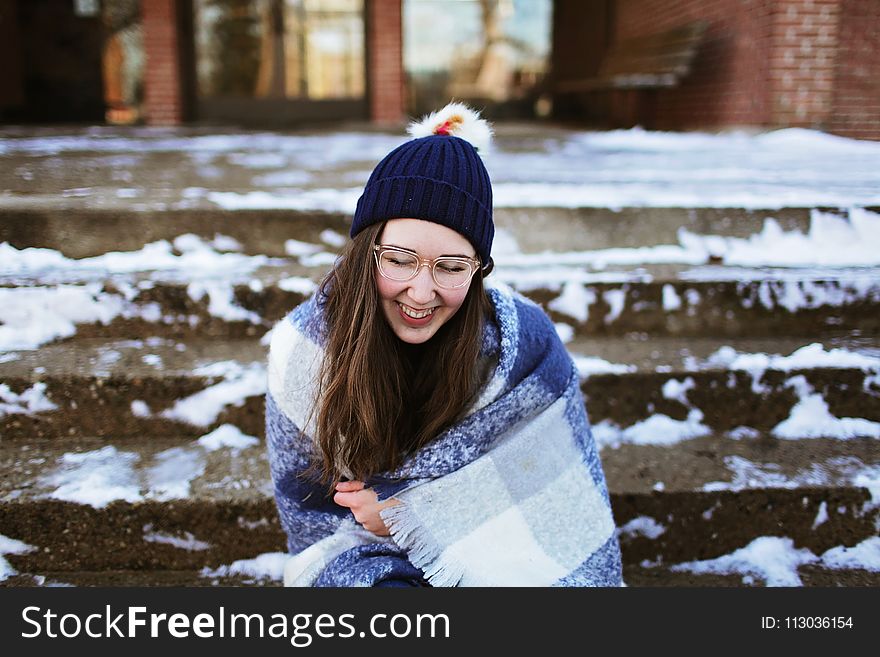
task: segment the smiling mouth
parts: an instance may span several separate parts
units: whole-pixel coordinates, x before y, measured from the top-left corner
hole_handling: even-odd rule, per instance
[[[403,313],[408,317],[415,319],[423,319],[433,314],[436,309],[436,307],[418,311],[407,306],[403,304],[397,303]]]

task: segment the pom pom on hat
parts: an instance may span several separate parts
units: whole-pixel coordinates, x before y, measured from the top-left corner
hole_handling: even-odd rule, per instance
[[[494,235],[491,181],[479,151],[485,152],[491,144],[492,130],[476,111],[460,103],[452,103],[409,126],[410,139],[391,151],[375,167],[357,204],[350,232],[352,238],[368,226],[395,218],[414,218],[445,225],[466,237],[474,246],[486,273],[492,269],[491,248]]]
[[[419,121],[410,123],[407,131],[412,137],[417,138],[435,135],[455,136],[469,142],[478,152],[485,153],[490,149],[493,133],[491,127],[475,110],[461,103],[452,102],[440,110],[428,114]]]

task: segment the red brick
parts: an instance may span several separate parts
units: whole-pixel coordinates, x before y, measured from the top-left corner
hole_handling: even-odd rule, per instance
[[[157,125],[173,125],[181,123],[183,118],[183,95],[179,59],[179,37],[175,18],[177,9],[177,0],[142,0],[143,40],[146,59],[145,86],[145,113],[147,123]]]

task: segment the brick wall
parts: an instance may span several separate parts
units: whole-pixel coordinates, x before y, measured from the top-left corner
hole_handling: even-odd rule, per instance
[[[830,131],[849,137],[880,140],[880,0],[842,0],[840,16],[837,60],[834,72],[834,87],[831,116],[828,127]]]
[[[367,36],[368,97],[370,117],[373,122],[381,124],[398,124],[404,120],[404,74],[402,58],[402,0],[366,0],[365,5]]]
[[[833,83],[838,43],[838,27],[840,15],[840,0],[777,0],[774,6],[769,57],[771,71],[768,87],[771,97],[769,124],[776,126],[796,126],[821,128],[827,124],[831,116]]]
[[[671,129],[764,124],[768,118],[769,96],[766,81],[769,77],[767,42],[772,29],[772,7],[776,0],[617,0],[615,39],[646,35],[697,20],[707,20],[710,24],[689,76],[676,89],[655,91],[654,119],[658,129]]]
[[[618,39],[648,34],[700,19],[711,22],[702,49],[698,52],[692,73],[678,88],[653,92],[653,127],[660,129],[685,129],[742,126],[778,127],[797,126],[822,129],[860,138],[880,139],[880,22],[880,0],[617,0],[614,37]]]
[[[142,11],[144,50],[146,59],[144,87],[145,91],[144,108],[146,123],[153,125],[176,125],[184,120],[184,100],[181,67],[180,35],[178,29],[178,0],[142,0]]]

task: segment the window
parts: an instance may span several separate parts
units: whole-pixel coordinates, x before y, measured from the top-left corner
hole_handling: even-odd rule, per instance
[[[200,98],[234,97],[260,99],[347,99],[364,97],[365,86],[363,0],[195,0],[197,89]]]
[[[519,103],[530,112],[535,89],[548,69],[551,37],[552,0],[404,0],[404,64],[408,81],[410,114],[418,115],[444,105],[451,98],[474,102],[486,106],[513,106]]]

